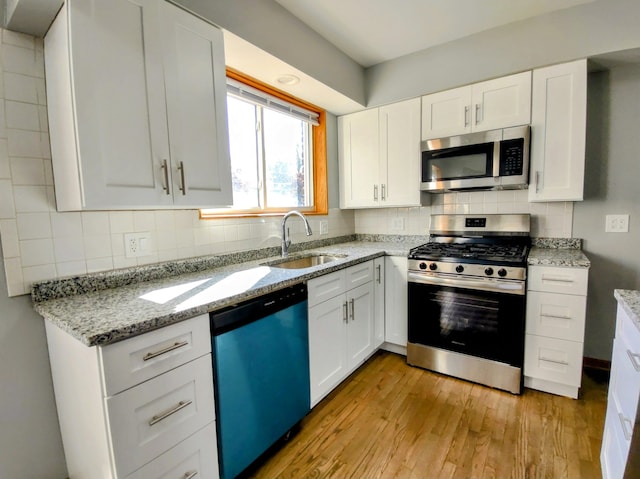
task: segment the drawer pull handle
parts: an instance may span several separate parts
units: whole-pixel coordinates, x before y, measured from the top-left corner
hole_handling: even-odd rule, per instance
[[[541,313],[540,316],[550,318],[560,319],[571,320],[572,318],[571,316],[563,315],[557,315],[545,313]]]
[[[352,321],[355,319],[355,301],[356,300],[352,299],[349,301],[350,309],[350,317]]]
[[[633,425],[631,421],[626,418],[625,417],[622,413],[619,413],[619,417],[624,436],[627,441],[630,441],[632,436],[632,432],[627,429],[627,423],[631,425],[633,428]]]
[[[558,277],[544,276],[543,274],[542,279],[544,281],[556,282],[565,283],[572,283],[575,281],[572,279]]]
[[[381,284],[381,265],[379,264],[376,266],[377,276],[376,280],[378,284]]]
[[[192,400],[188,400],[186,401],[181,401],[175,406],[171,409],[161,414],[152,417],[149,422],[149,426],[152,426],[174,414],[186,407],[192,404]]]
[[[163,173],[163,177],[164,181],[163,190],[165,190],[167,196],[171,194],[169,184],[169,175],[168,164],[166,159],[164,159],[162,165],[161,164],[161,169]]]
[[[190,343],[187,341],[183,341],[181,342],[177,342],[161,350],[154,352],[149,352],[143,357],[143,361],[147,361],[154,358],[185,346]]]
[[[195,477],[198,473],[197,471],[190,471],[192,472],[187,472],[183,475],[183,479],[191,479]]]
[[[638,354],[634,353],[627,349],[627,353],[629,357],[636,372],[640,372],[640,354]]]
[[[345,301],[343,304],[343,320],[348,323],[348,303]]]
[[[550,359],[542,357],[538,358],[542,361],[544,361],[562,365],[564,365],[568,366],[569,364],[568,362],[559,360]]]

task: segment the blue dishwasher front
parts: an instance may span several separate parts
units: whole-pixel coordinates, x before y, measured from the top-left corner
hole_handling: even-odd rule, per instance
[[[233,479],[301,420],[310,410],[307,295],[306,285],[301,284],[268,294],[221,311],[210,313],[213,349],[214,378],[216,398],[218,445],[221,479]]]

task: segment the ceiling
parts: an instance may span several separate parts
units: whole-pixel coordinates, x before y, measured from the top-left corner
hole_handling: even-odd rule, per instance
[[[558,10],[595,1],[591,0],[274,0],[362,66],[367,67],[493,28]]]

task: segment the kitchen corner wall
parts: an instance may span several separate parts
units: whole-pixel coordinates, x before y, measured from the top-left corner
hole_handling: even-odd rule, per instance
[[[280,218],[246,218],[215,220],[200,220],[198,210],[172,210],[77,212],[60,213],[56,212],[46,109],[43,40],[2,29],[0,49],[2,58],[0,77],[0,235],[9,296],[28,294],[33,282],[58,277],[82,274],[205,255],[218,254],[280,245]],[[306,238],[301,220],[288,222],[294,243],[354,234],[353,212],[331,209],[328,216],[309,216],[314,235]],[[151,236],[151,255],[127,259],[124,248],[124,233],[149,232]],[[319,236],[319,221],[328,221],[330,234]]]
[[[356,211],[355,218],[356,234],[427,235],[429,227],[429,218],[431,214],[503,214],[508,213],[531,214],[532,237],[549,237],[568,238],[572,236],[573,202],[528,203],[528,190],[507,190],[499,191],[428,194],[427,198],[431,202],[430,206],[409,208],[396,208],[361,210]]]

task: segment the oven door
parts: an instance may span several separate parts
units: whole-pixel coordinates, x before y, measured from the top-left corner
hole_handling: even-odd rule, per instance
[[[519,368],[523,366],[525,313],[525,281],[509,282],[504,280],[464,279],[453,277],[409,273],[408,294],[408,342],[438,348],[505,363]]]

